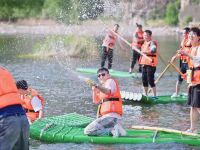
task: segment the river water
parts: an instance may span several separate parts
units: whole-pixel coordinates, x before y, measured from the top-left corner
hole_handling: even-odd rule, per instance
[[[0,50],[1,54],[0,59],[0,64],[12,72],[16,80],[25,79],[31,86],[40,91],[46,100],[45,109],[45,116],[60,115],[75,112],[92,117],[96,116],[96,106],[92,104],[91,95],[91,89],[82,81],[77,77],[83,75],[74,71],[78,67],[93,67],[98,68],[100,65],[100,60],[98,55],[96,59],[89,60],[77,58],[55,58],[55,57],[43,59],[33,59],[17,58],[15,55],[32,52],[35,45],[38,41],[44,40],[45,36],[31,35],[20,35],[4,36],[6,35],[0,37]],[[162,104],[151,106],[137,104],[133,105],[127,105],[123,106],[124,111],[123,122],[124,126],[128,128],[132,125],[138,125],[157,126],[183,130],[187,129],[189,126],[189,107],[185,105],[171,104]],[[161,144],[128,144],[108,145],[86,144],[76,144],[72,143],[56,144],[51,144],[43,143],[30,139],[30,149],[44,150],[45,149],[51,150],[58,149],[63,150],[71,149],[112,150],[117,149],[121,150],[132,149],[172,149],[176,150],[197,149],[199,148],[186,145],[173,143]],[[165,63],[159,59],[159,64],[156,72],[161,72],[164,68],[167,62],[175,52],[178,47],[180,40],[180,36],[161,36],[159,37],[154,37],[158,40],[159,48],[159,53]],[[129,67],[129,60],[131,56],[129,48],[124,45],[121,49],[118,45],[114,53],[113,69],[119,70],[128,71]],[[157,86],[158,95],[169,93],[173,93],[175,89],[175,84],[177,77],[175,71],[171,68],[161,80]],[[136,92],[142,92],[141,83],[141,79],[125,78],[118,78],[121,90]],[[184,83],[181,91],[186,92],[186,84]],[[96,80],[96,75],[89,75],[92,79]],[[88,74],[83,76],[88,77]]]

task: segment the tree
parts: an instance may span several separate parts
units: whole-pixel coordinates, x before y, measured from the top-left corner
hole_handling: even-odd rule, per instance
[[[179,12],[177,6],[176,8],[176,3],[174,3],[170,2],[170,4],[169,2],[167,6],[165,20],[167,24],[172,25],[177,25],[179,21],[178,18],[178,16]]]

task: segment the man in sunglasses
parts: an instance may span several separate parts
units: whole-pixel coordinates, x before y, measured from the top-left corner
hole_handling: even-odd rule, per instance
[[[110,77],[109,72],[107,68],[101,68],[97,71],[98,77],[98,79],[100,83],[99,85],[92,83],[91,82],[93,97],[93,102],[97,104],[99,104],[97,114],[97,119],[95,120],[86,127],[84,131],[84,134],[89,135],[110,135],[110,133],[113,137],[124,136],[126,135],[126,132],[122,127],[120,123],[121,118],[122,114],[122,101],[119,87],[118,82]]]

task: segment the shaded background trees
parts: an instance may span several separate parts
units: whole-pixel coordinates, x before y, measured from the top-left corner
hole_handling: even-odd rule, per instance
[[[123,1],[119,0],[0,0],[0,21],[15,21],[18,19],[36,18],[37,19],[49,19],[54,20],[59,22],[63,22],[68,24],[79,23],[84,20],[93,19],[97,19],[100,15],[102,19],[103,18],[117,18],[118,20],[130,23],[135,19],[138,20],[137,18],[147,21],[152,20],[154,23],[157,20],[162,20],[165,24],[172,25],[176,25],[180,23],[180,21],[187,23],[194,21],[198,22],[200,20],[199,13],[200,0],[142,0],[138,1],[124,0]],[[191,11],[189,14],[187,10]]]

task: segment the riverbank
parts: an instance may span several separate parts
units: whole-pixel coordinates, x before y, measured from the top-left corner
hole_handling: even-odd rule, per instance
[[[100,36],[104,35],[105,29],[108,27],[113,27],[111,26],[117,22],[113,21],[99,21],[101,20],[95,21],[91,21],[85,22],[80,25],[67,25],[60,23],[54,22],[50,20],[32,20],[24,21],[22,20],[15,23],[5,22],[1,22],[0,25],[0,34],[3,35],[10,35],[25,34],[46,35],[65,35],[72,34],[83,35]],[[180,29],[177,27],[161,26],[163,27],[145,27],[144,25],[144,29],[148,29],[152,30],[154,35],[157,36],[174,35],[180,32]],[[132,33],[135,29],[135,25],[128,25],[124,23],[119,23],[121,28],[120,27],[120,31],[121,35],[128,36],[132,36]]]

